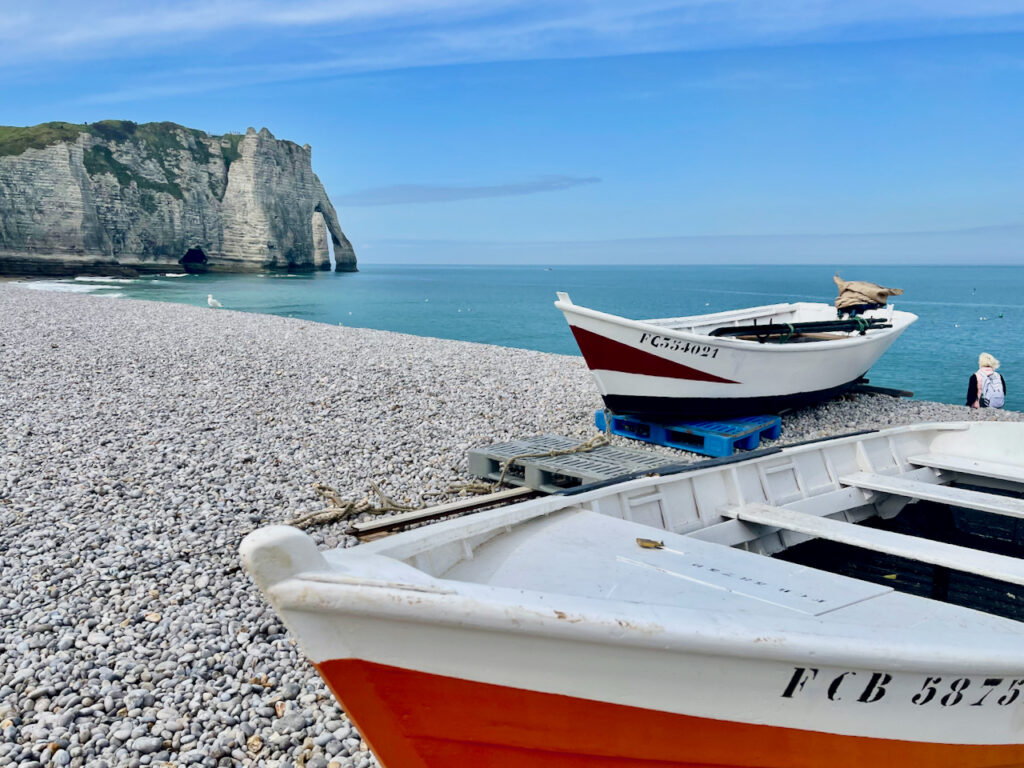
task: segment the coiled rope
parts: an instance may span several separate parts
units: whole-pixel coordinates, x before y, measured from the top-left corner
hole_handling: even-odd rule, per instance
[[[399,504],[382,492],[376,483],[370,481],[371,487],[382,503],[376,506],[371,502],[371,498],[367,496],[358,501],[343,500],[336,490],[324,484],[317,483],[312,486],[317,494],[328,501],[330,505],[327,509],[312,513],[287,521],[287,524],[301,529],[346,519],[364,513],[377,515],[393,512],[414,511],[417,507]]]

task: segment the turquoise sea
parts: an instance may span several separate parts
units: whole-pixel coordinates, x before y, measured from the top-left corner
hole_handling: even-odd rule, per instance
[[[1007,408],[1024,408],[1024,267],[766,266],[558,266],[553,267],[380,265],[362,264],[358,273],[321,272],[297,275],[210,275],[179,277],[149,276],[132,280],[81,277],[63,280],[32,281],[28,287],[192,304],[205,307],[207,294],[212,294],[228,309],[295,317],[330,324],[372,328],[575,355],[579,353],[562,315],[553,306],[556,290],[568,291],[575,303],[634,318],[678,316],[793,300],[832,301],[837,293],[831,277],[836,271],[847,280],[867,280],[906,291],[891,303],[920,317],[869,372],[871,384],[912,390],[917,398],[963,404],[968,378],[976,368],[977,355],[985,350],[999,358],[1008,389]]]

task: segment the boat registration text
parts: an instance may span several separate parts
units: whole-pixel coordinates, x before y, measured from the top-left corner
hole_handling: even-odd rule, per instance
[[[640,338],[640,345],[647,344],[655,348],[692,354],[696,356],[705,357],[713,359],[717,356],[719,349],[715,347],[695,343],[672,337],[644,332]]]
[[[956,706],[1008,706],[1024,699],[1021,695],[1024,684],[1024,678],[1000,677],[958,677],[924,676],[919,689],[909,697],[910,703],[917,706],[951,707]],[[830,701],[852,700],[869,704],[879,702],[888,695],[893,678],[889,673],[846,671],[819,680],[819,669],[796,666],[781,695],[782,698],[794,698],[799,695],[821,695]]]

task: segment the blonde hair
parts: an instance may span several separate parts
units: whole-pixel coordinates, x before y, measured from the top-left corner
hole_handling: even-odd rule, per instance
[[[990,367],[997,370],[1000,364],[995,357],[988,353],[980,353],[978,360],[979,367]]]

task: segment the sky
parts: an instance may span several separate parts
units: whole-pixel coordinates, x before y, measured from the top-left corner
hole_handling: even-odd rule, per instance
[[[1024,0],[548,0],[364,0],[83,2],[0,0],[0,125],[30,125],[47,121],[173,121],[214,134],[266,127],[277,137],[313,146],[313,162],[361,263],[900,263],[1024,264]]]

